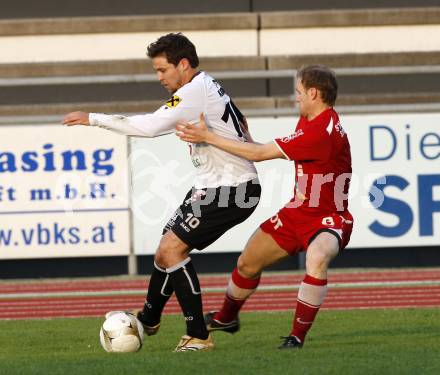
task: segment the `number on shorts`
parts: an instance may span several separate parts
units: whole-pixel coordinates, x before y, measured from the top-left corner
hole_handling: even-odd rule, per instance
[[[335,225],[334,221],[332,217],[324,217],[322,220],[322,224],[325,225],[329,226],[333,226]]]
[[[185,220],[186,223],[193,229],[197,228],[199,226],[200,222],[201,221],[197,218],[191,213],[187,213],[187,217]]]

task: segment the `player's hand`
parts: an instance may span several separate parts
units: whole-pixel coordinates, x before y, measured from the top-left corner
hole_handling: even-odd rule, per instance
[[[203,112],[200,116],[200,122],[194,125],[186,122],[178,122],[176,128],[176,135],[183,141],[194,143],[203,143],[207,141],[209,137],[210,133],[206,124],[204,114],[203,116]]]
[[[86,125],[86,126],[90,125],[89,120],[89,113],[78,111],[74,112],[72,112],[66,115],[63,120],[63,125],[71,126],[74,125]]]

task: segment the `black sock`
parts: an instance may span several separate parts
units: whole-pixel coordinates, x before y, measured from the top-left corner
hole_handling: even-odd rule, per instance
[[[188,258],[175,266],[167,269],[172,285],[186,321],[187,329],[187,335],[201,339],[206,339],[208,336],[208,332],[204,320],[200,284],[190,258]]]
[[[166,270],[161,268],[154,262],[154,268],[150,278],[147,295],[143,309],[143,310],[139,317],[143,323],[149,326],[156,326],[160,321],[162,312],[173,291],[172,285],[170,281],[170,277]]]

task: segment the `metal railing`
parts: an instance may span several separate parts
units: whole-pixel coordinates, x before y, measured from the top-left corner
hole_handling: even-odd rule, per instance
[[[0,87],[29,86],[56,85],[75,85],[88,84],[125,83],[138,83],[157,82],[157,74],[123,74],[121,75],[100,75],[78,76],[60,76],[38,77],[0,78]],[[289,69],[281,70],[260,70],[238,71],[229,71],[209,72],[210,75],[218,79],[242,79],[265,78],[274,78],[295,77],[297,70]]]
[[[120,75],[61,76],[6,78],[0,78],[0,87],[59,85],[71,85],[92,84],[157,82],[157,74],[123,74]],[[337,76],[367,76],[415,74],[429,74],[440,73],[440,65],[420,65],[416,66],[395,66],[339,68],[334,69]],[[415,103],[413,104],[389,104],[337,106],[339,113],[354,113],[417,112],[429,112],[440,111],[440,103]],[[294,100],[295,93],[293,89],[295,85],[297,70],[293,69],[279,69],[273,70],[223,71],[209,73],[218,80],[226,79],[230,80],[264,78],[262,79],[281,78],[292,78],[292,99]],[[51,115],[47,116],[0,116],[0,124],[18,124],[59,123],[61,116]],[[243,111],[248,117],[286,116],[298,114],[296,108],[281,107],[283,108],[261,108],[247,109]]]
[[[157,78],[156,74],[120,74],[116,75],[98,75],[76,76],[59,76],[37,77],[22,77],[0,78],[0,87],[27,86],[56,85],[106,84],[107,83],[131,83],[156,82]],[[412,74],[425,74],[440,73],[440,65],[419,65],[415,66],[394,66],[337,68],[333,71],[339,76],[389,75]],[[297,69],[278,69],[276,70],[259,70],[237,71],[227,71],[209,72],[210,75],[219,79],[246,79],[263,78],[268,79],[272,78],[295,77]]]
[[[415,104],[388,104],[366,105],[345,105],[335,107],[340,114],[357,114],[380,113],[417,113],[440,112],[440,103],[417,103]],[[34,125],[43,124],[48,125],[61,123],[63,115],[28,115],[26,116],[0,116],[0,125],[12,125],[16,124],[27,125]],[[296,107],[283,107],[277,108],[248,109],[242,111],[248,117],[277,117],[294,116],[298,115],[298,111]],[[141,113],[124,113],[127,115],[133,115]]]

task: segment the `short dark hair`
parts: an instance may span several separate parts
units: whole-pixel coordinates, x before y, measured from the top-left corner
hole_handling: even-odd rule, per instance
[[[194,44],[186,37],[181,33],[171,33],[160,37],[157,41],[150,44],[147,48],[147,54],[149,58],[153,58],[163,54],[165,55],[169,63],[171,63],[176,67],[182,58],[187,58],[192,68],[196,68],[199,64],[199,59]]]
[[[337,96],[338,86],[335,74],[331,69],[326,66],[322,65],[313,65],[309,66],[303,67],[297,72],[297,78],[301,80],[301,82],[306,89],[315,88],[319,90],[321,94],[321,98],[323,102],[331,106],[334,106]]]

